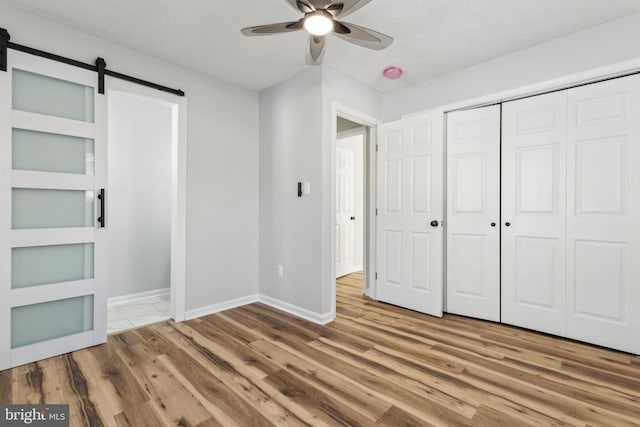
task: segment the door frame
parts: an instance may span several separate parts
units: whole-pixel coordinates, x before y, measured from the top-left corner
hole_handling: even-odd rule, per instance
[[[357,110],[333,101],[331,120],[331,159],[328,172],[330,176],[330,193],[329,211],[331,224],[335,224],[336,199],[336,149],[338,136],[337,127],[337,120],[338,116],[366,127],[363,155],[363,163],[365,171],[364,188],[364,247],[363,262],[364,266],[363,287],[364,294],[371,298],[375,299],[375,273],[376,235],[375,231],[376,223],[375,219],[376,197],[376,164],[377,158],[376,154],[377,126],[383,122]],[[335,275],[336,245],[335,225],[330,227],[330,238],[329,247],[331,263],[331,315],[334,319],[336,315],[336,279]]]
[[[186,320],[185,316],[186,302],[186,214],[187,142],[187,98],[164,92],[122,80],[107,76],[105,81],[107,102],[109,102],[109,92],[113,91],[141,97],[165,103],[172,108],[172,164],[171,229],[171,247],[170,302],[170,316],[177,322]]]

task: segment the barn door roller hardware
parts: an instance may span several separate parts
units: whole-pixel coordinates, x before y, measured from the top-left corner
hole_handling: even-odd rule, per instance
[[[6,29],[0,28],[0,71],[7,71],[7,50],[8,48],[70,65],[98,73],[98,88],[100,94],[104,94],[104,76],[107,75],[116,78],[180,96],[186,95],[182,90],[168,87],[107,69],[105,60],[99,57],[94,64],[90,64],[26,46],[10,42],[10,35]]]
[[[7,71],[7,50],[10,38],[10,36],[7,30],[0,28],[0,71]]]

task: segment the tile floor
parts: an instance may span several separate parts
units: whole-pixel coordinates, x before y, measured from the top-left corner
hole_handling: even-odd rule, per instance
[[[170,307],[169,295],[157,296],[136,300],[131,302],[108,305],[108,324],[107,322],[108,333],[112,333],[166,320],[170,318]]]

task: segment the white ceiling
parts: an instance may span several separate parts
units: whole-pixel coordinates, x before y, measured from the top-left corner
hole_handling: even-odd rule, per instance
[[[385,51],[374,51],[355,46],[335,37],[330,37],[324,63],[379,91],[405,87],[593,26],[625,16],[640,12],[640,0],[375,0],[344,19],[395,37],[395,43]],[[0,0],[9,5],[154,56],[251,89],[260,90],[275,84],[305,69],[306,34],[302,32],[262,37],[246,38],[239,32],[242,27],[300,19],[300,15],[284,0],[39,0]],[[397,65],[407,70],[404,78],[398,81],[389,81],[381,77],[381,70],[390,65]]]

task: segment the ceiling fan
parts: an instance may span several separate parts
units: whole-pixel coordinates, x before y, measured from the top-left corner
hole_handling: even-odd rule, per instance
[[[372,0],[284,0],[304,15],[300,20],[266,25],[255,26],[242,29],[242,33],[247,36],[258,36],[292,32],[305,29],[309,34],[306,62],[310,65],[318,65],[322,63],[326,44],[326,36],[331,33],[344,40],[363,47],[376,50],[381,50],[392,44],[393,38],[370,29],[353,24],[336,20],[344,17],[369,3]]]

